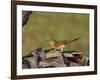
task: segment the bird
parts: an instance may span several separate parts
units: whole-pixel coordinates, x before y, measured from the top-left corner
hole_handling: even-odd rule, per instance
[[[68,41],[69,40],[58,40],[60,41],[53,39],[52,39],[48,41],[51,46],[56,50],[61,50],[59,51],[63,52],[63,49],[66,47],[71,43],[76,41],[80,39],[82,37],[77,37],[79,38],[76,38],[72,40]]]

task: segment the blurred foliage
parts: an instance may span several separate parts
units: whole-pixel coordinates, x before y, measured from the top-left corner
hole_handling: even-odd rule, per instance
[[[45,41],[48,40],[52,39],[61,40],[71,40],[78,37],[82,37],[81,38],[79,41],[71,43],[70,46],[66,47],[66,50],[76,50],[81,51],[85,54],[88,55],[89,45],[89,41],[88,43],[89,39],[89,14],[70,13],[59,13],[53,12],[55,13],[51,12],[32,12],[32,13],[26,25],[24,25],[23,30],[23,42],[22,40],[23,46],[23,55],[24,55],[31,50],[39,47],[47,48],[51,48],[50,44],[47,42]]]

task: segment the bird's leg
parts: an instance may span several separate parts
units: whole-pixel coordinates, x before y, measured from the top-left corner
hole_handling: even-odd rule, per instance
[[[64,50],[63,49],[62,47],[61,50],[62,54]]]

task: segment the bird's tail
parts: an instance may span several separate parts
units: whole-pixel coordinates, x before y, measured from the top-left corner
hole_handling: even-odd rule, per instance
[[[79,40],[81,37],[77,37],[79,38],[76,38],[68,42],[69,43]]]

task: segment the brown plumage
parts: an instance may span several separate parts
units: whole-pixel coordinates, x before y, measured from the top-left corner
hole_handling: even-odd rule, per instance
[[[64,48],[70,44],[71,43],[76,41],[80,39],[80,37],[79,37],[77,38],[76,38],[70,41],[66,40],[62,40],[58,41],[53,39],[51,40],[49,40],[49,42],[54,49],[61,49],[59,50],[63,51],[63,47]]]

